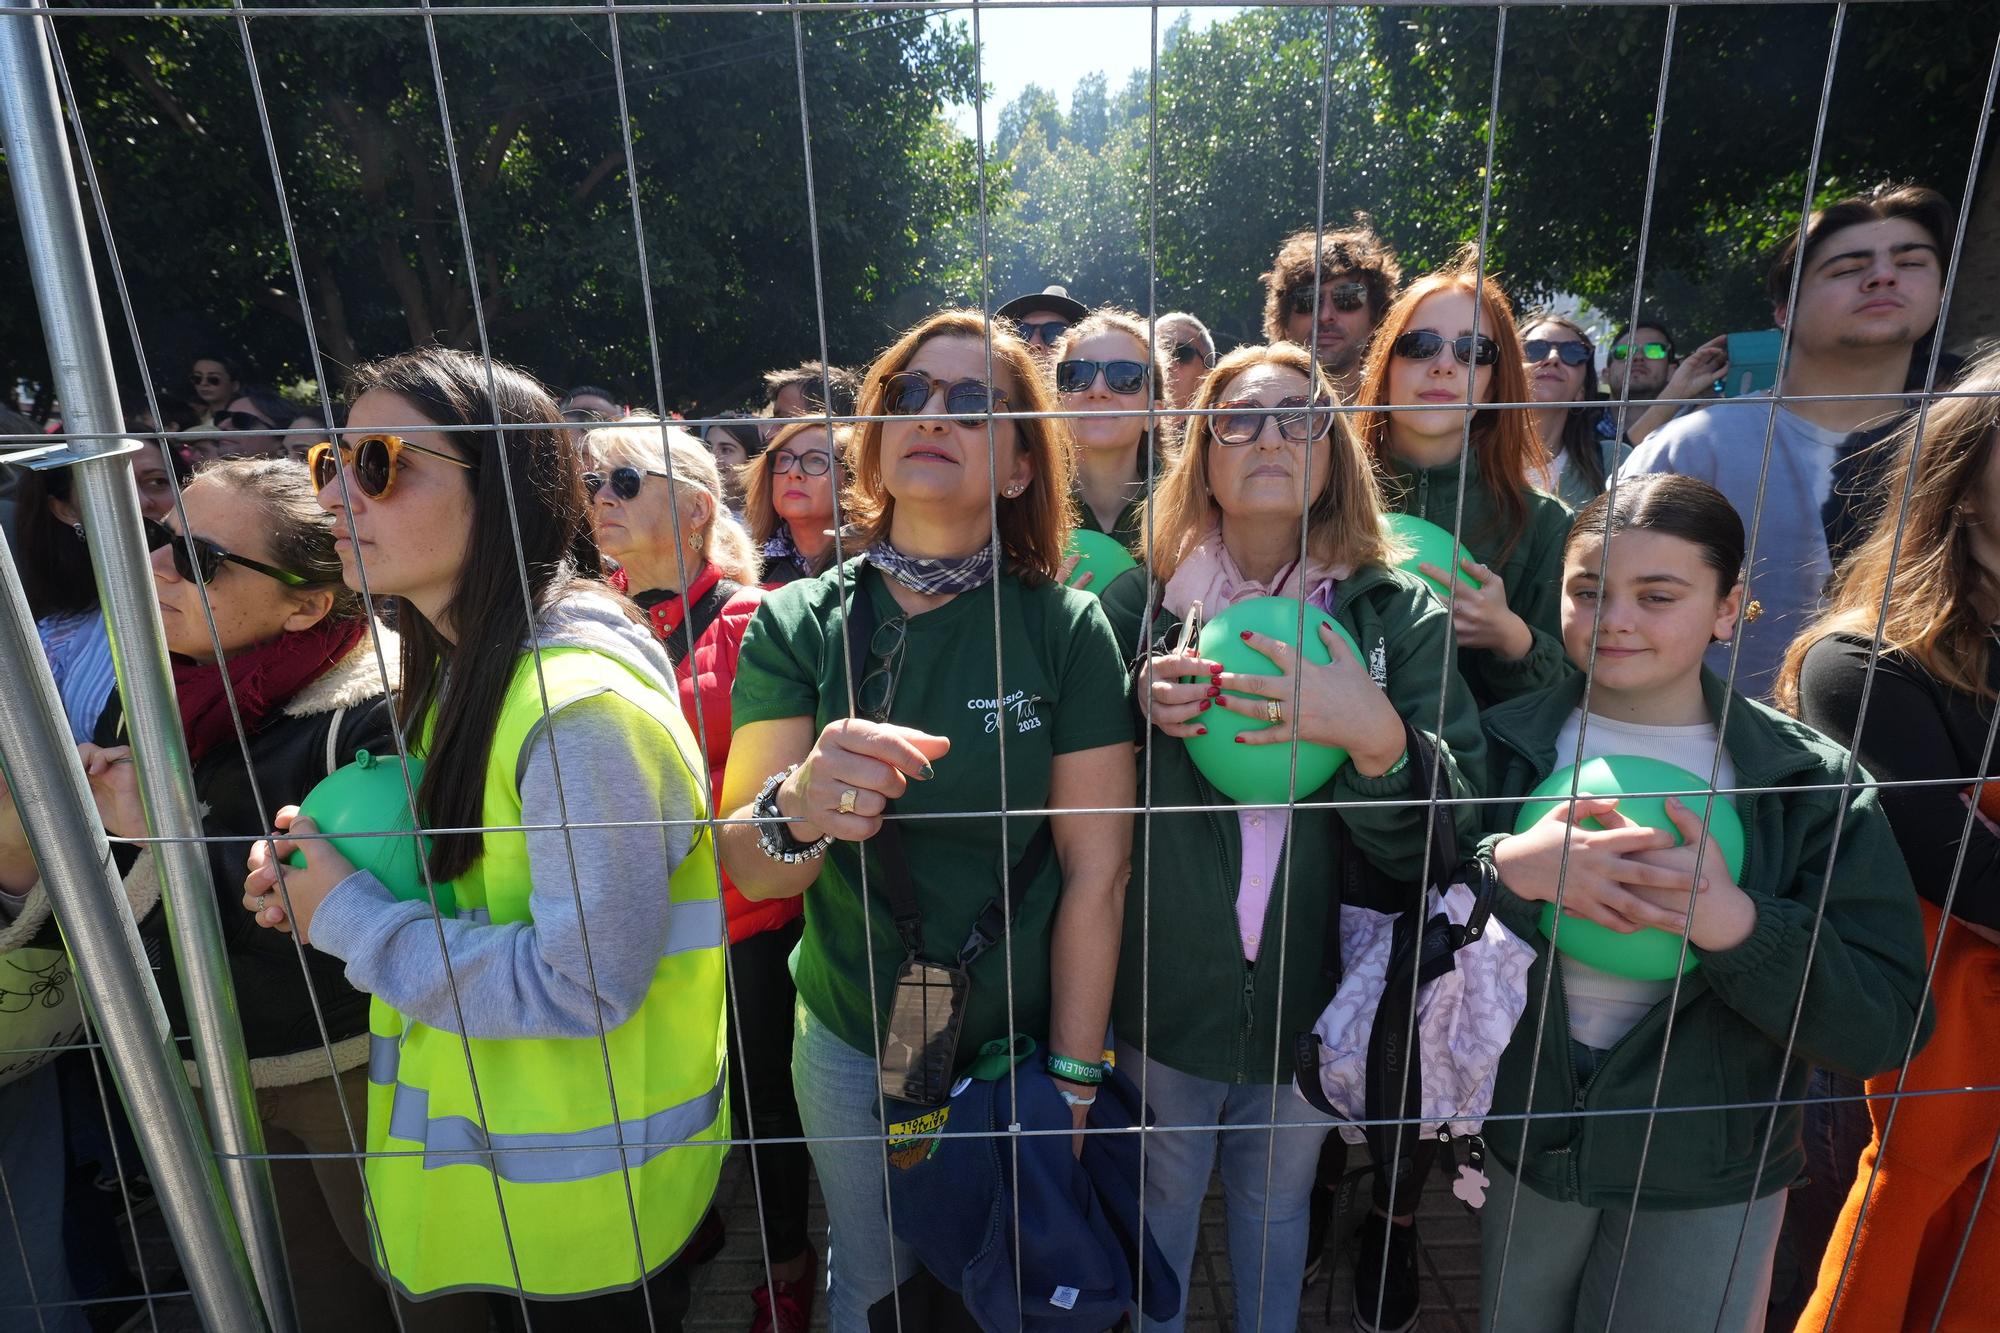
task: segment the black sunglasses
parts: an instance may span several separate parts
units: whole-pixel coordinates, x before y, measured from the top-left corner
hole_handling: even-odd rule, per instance
[[[291,587],[306,586],[314,580],[229,551],[209,539],[198,536],[187,538],[157,520],[145,519],[144,529],[149,551],[170,547],[175,568],[182,579],[205,586],[213,582],[225,562],[234,563],[265,575]]]
[[[614,495],[622,501],[633,501],[641,491],[646,475],[667,479],[670,474],[650,469],[643,470],[630,466],[623,466],[613,469],[608,475],[593,471],[584,473],[583,479],[588,499],[595,499],[607,480]]]
[[[1212,363],[1206,353],[1197,345],[1189,343],[1179,343],[1174,346],[1171,353],[1171,360],[1179,366],[1198,359],[1204,367],[1212,367]]]
[[[1007,398],[982,381],[970,378],[947,382],[916,371],[904,371],[884,377],[884,410],[891,415],[915,415],[921,413],[934,395],[942,393],[947,412],[962,426],[977,426],[984,415],[1004,407]]]
[[[276,429],[274,423],[251,413],[231,411],[220,411],[213,414],[211,419],[214,425],[222,430],[271,432]]]
[[[1591,351],[1587,344],[1579,341],[1558,341],[1543,339],[1529,339],[1524,342],[1525,363],[1529,365],[1538,365],[1552,354],[1556,355],[1564,365],[1575,368],[1586,365],[1591,360]]]
[[[1071,327],[1070,321],[1060,320],[1051,320],[1042,322],[1017,322],[1017,326],[1020,330],[1025,341],[1030,343],[1039,342],[1046,346],[1053,346]]]
[[[795,468],[804,476],[813,477],[825,475],[831,470],[832,462],[826,453],[816,450],[800,453],[785,448],[772,452],[770,466],[775,475],[785,475]]]
[[[1246,400],[1217,404],[1224,414],[1213,417],[1212,433],[1219,443],[1230,446],[1251,445],[1261,436],[1267,423],[1275,423],[1281,438],[1297,443],[1326,438],[1332,424],[1331,403],[1324,399],[1310,401],[1303,397],[1287,396],[1272,407]]]
[[[1089,390],[1101,373],[1109,390],[1116,394],[1127,395],[1140,392],[1145,385],[1148,368],[1143,362],[1129,360],[1096,361],[1091,360],[1067,360],[1057,363],[1056,381],[1059,391],[1065,393],[1079,393]]]
[[[1494,340],[1485,336],[1462,335],[1450,340],[1435,332],[1425,330],[1407,332],[1399,336],[1392,345],[1393,354],[1401,358],[1426,361],[1434,359],[1449,344],[1458,363],[1466,365],[1489,366],[1497,363],[1500,351]]]
[[[1333,285],[1328,289],[1327,301],[1336,310],[1347,313],[1360,309],[1367,299],[1367,286],[1363,282],[1351,281]],[[1314,310],[1318,287],[1310,283],[1293,288],[1289,295],[1291,314],[1311,314]]]

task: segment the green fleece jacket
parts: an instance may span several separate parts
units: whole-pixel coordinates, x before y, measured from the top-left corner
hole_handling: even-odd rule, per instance
[[[1240,824],[1235,809],[1195,768],[1182,741],[1153,731],[1142,753],[1141,791],[1153,812],[1138,818],[1113,1014],[1117,1037],[1180,1072],[1219,1082],[1269,1084],[1289,1080],[1292,1039],[1310,1028],[1333,993],[1338,977],[1326,969],[1325,932],[1358,861],[1365,864],[1359,895],[1393,911],[1421,875],[1428,824],[1418,763],[1371,780],[1346,764],[1317,791],[1300,793],[1268,903],[1257,962],[1244,959],[1235,908],[1242,873]],[[1473,796],[1483,773],[1483,743],[1470,693],[1446,659],[1448,615],[1420,581],[1398,571],[1368,565],[1339,584],[1332,614],[1361,647],[1365,662],[1405,721],[1437,745],[1452,795]],[[1158,592],[1142,567],[1119,576],[1101,599],[1123,651],[1136,662],[1173,644],[1179,620],[1151,602]],[[1453,804],[1446,813],[1460,856],[1469,853],[1479,830],[1476,806]],[[1441,682],[1444,696],[1443,726],[1438,723]],[[1349,839],[1360,858],[1343,855]]]
[[[1503,1058],[1485,1139],[1510,1169],[1545,1197],[1601,1208],[1629,1208],[1645,1155],[1639,1207],[1664,1210],[1736,1205],[1786,1187],[1803,1169],[1802,1114],[1796,1101],[1777,1107],[1774,1129],[1769,1102],[1800,1097],[1814,1064],[1865,1077],[1901,1065],[1914,1030],[1927,1036],[1932,1017],[1923,998],[1926,948],[1914,890],[1873,786],[1859,786],[1842,802],[1848,753],[1815,730],[1738,694],[1730,700],[1724,744],[1743,792],[1733,797],[1746,833],[1741,887],[1757,902],[1757,924],[1745,942],[1725,952],[1691,948],[1700,965],[1682,977],[1677,1005],[1663,1000],[1614,1047],[1586,1088],[1577,1087],[1559,968],[1536,1061],[1537,1021],[1550,972],[1548,943],[1539,932],[1540,905],[1500,889],[1494,911],[1540,955],[1530,975],[1527,1007]],[[1485,713],[1491,796],[1521,797],[1561,765],[1555,737],[1582,699],[1585,678],[1576,674],[1556,686]],[[1518,817],[1518,803],[1485,806],[1490,831],[1479,852],[1485,858]],[[1720,714],[1726,688],[1706,670],[1702,680],[1712,717]],[[1664,1050],[1667,1056],[1648,1148],[1647,1129]],[[1804,999],[1789,1063],[1784,1052],[1802,989]],[[1825,914],[1815,943],[1813,932],[1822,890]],[[1521,1126],[1534,1082],[1524,1153]]]
[[[1475,449],[1466,461],[1462,526],[1455,528],[1461,467],[1459,460],[1423,469],[1392,458],[1379,465],[1385,502],[1391,511],[1421,517],[1449,532],[1460,530],[1462,544],[1475,559],[1497,570],[1506,588],[1509,607],[1526,622],[1534,638],[1527,656],[1510,662],[1488,649],[1460,648],[1458,666],[1482,708],[1551,685],[1573,671],[1560,638],[1560,578],[1563,548],[1573,520],[1572,512],[1559,500],[1528,488],[1523,493],[1527,521],[1509,549],[1501,515],[1486,487]]]

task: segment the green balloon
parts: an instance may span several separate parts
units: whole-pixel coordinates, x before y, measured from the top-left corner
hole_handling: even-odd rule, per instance
[[[1417,516],[1389,512],[1384,518],[1385,528],[1412,553],[1398,567],[1421,578],[1441,598],[1449,600],[1451,593],[1447,585],[1420,571],[1419,564],[1428,563],[1440,568],[1457,572],[1458,577],[1475,588],[1482,586],[1481,582],[1464,571],[1459,562],[1465,559],[1478,560],[1441,527]]]
[[[1292,745],[1240,745],[1234,739],[1239,732],[1261,730],[1274,725],[1217,707],[1199,715],[1208,734],[1187,737],[1186,744],[1195,766],[1219,791],[1246,805],[1283,805],[1291,795]],[[1278,675],[1276,665],[1241,638],[1242,631],[1255,631],[1297,648],[1300,602],[1290,597],[1257,597],[1236,604],[1203,625],[1197,650],[1204,659],[1220,662],[1225,671],[1244,674]],[[1323,786],[1348,759],[1345,749],[1302,742],[1297,747],[1296,795],[1301,799]],[[1306,605],[1303,661],[1324,665],[1332,659],[1317,627],[1330,624],[1358,658],[1364,658],[1350,634],[1321,609]],[[1257,698],[1232,691],[1239,698]],[[1289,716],[1289,701],[1281,701]]]
[[[1072,531],[1066,554],[1080,557],[1071,577],[1070,586],[1074,587],[1076,580],[1086,573],[1093,575],[1089,584],[1080,590],[1099,597],[1116,577],[1137,566],[1137,561],[1128,549],[1111,536],[1089,529],[1080,527]]]
[[[422,866],[430,851],[430,839],[413,837],[408,795],[399,764],[361,750],[354,762],[335,770],[312,789],[300,804],[300,813],[310,819],[336,851],[358,869],[370,871],[398,900],[428,902]],[[448,918],[456,915],[456,898],[450,883],[437,883],[435,890],[439,912]],[[291,854],[286,864],[304,869],[312,843],[303,844]],[[410,758],[410,786],[422,782],[423,760]],[[406,836],[356,836],[400,832]]]
[[[1619,796],[1619,812],[1634,823],[1675,833],[1677,845],[1684,841],[1665,811],[1665,793],[1677,794],[1699,819],[1711,807],[1707,780],[1669,763],[1644,756],[1603,756],[1584,762],[1579,773],[1572,766],[1561,769],[1535,788],[1517,819],[1516,832],[1522,832],[1568,801],[1573,777],[1577,796]],[[1698,965],[1691,951],[1681,968],[1681,934],[1648,927],[1626,934],[1566,913],[1557,941],[1559,951],[1601,970],[1636,980],[1667,980]],[[1740,877],[1744,851],[1744,828],[1733,803],[1725,798],[1714,804],[1708,831],[1721,850],[1732,879]],[[1540,926],[1545,936],[1554,936],[1555,905],[1544,904]],[[1583,820],[1577,827],[1593,829],[1602,827],[1596,820]],[[1661,793],[1649,796],[1625,796],[1627,792]]]

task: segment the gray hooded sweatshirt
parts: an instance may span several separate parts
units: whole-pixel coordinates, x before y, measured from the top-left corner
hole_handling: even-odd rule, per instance
[[[667,945],[672,911],[720,911],[719,902],[671,906],[666,880],[686,857],[709,809],[704,776],[690,771],[656,721],[631,703],[609,693],[586,697],[558,711],[529,734],[517,770],[525,824],[617,825],[527,832],[532,922],[442,921],[450,977],[440,962],[437,930],[429,903],[398,901],[370,872],[356,871],[331,890],[310,921],[310,944],[345,961],[348,981],[424,1025],[458,1032],[483,1039],[597,1037],[600,1021],[607,1032],[637,1013]],[[602,593],[584,592],[565,597],[541,616],[535,634],[542,648],[581,647],[607,653],[655,681],[668,700],[678,700],[672,669],[657,641]]]

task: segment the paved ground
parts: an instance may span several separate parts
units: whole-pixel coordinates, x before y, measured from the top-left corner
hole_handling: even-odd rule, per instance
[[[1424,1294],[1418,1333],[1470,1333],[1477,1325],[1479,1249],[1477,1223],[1436,1179],[1424,1198],[1420,1216]],[[720,1193],[729,1239],[722,1253],[698,1273],[688,1327],[703,1330],[748,1330],[752,1307],[749,1293],[762,1277],[754,1198],[745,1156],[738,1152],[725,1167]],[[1205,1211],[1200,1242],[1190,1280],[1188,1328],[1195,1333],[1224,1333],[1232,1327],[1233,1298],[1219,1191],[1212,1191]],[[1340,1247],[1334,1270],[1307,1289],[1301,1329],[1345,1333],[1351,1328],[1352,1275],[1341,1242],[1345,1230],[1337,1227],[1334,1244]],[[178,1269],[157,1212],[148,1210],[137,1220],[138,1245],[158,1291],[179,1285]],[[124,1328],[162,1333],[200,1333],[200,1325],[186,1296],[162,1296],[127,1320]],[[815,1186],[811,1230],[816,1249],[824,1251],[826,1218]],[[824,1308],[815,1311],[814,1329],[825,1329]],[[1352,1213],[1347,1222],[1358,1225],[1359,1213]]]

